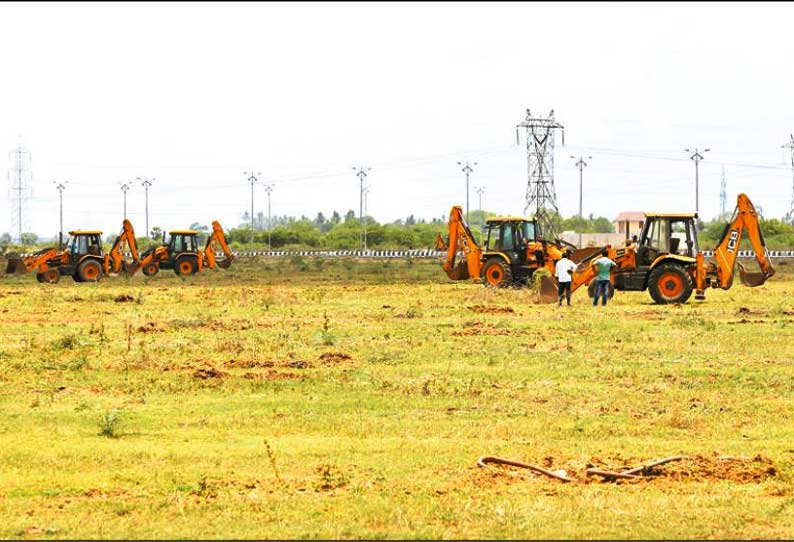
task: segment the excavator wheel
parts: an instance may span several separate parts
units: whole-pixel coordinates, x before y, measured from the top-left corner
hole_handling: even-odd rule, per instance
[[[100,263],[93,259],[87,259],[82,262],[79,265],[76,273],[81,282],[97,282],[101,280],[103,273],[102,267]]]
[[[181,276],[185,276],[193,274],[197,272],[197,263],[195,259],[190,257],[183,257],[178,259],[174,267],[174,271],[177,275]]]
[[[660,265],[651,272],[648,281],[648,289],[651,296],[657,304],[685,303],[689,298],[693,291],[693,285],[691,277],[683,266],[673,263],[665,263]]]
[[[156,263],[150,263],[146,265],[145,265],[142,270],[145,276],[155,276],[159,271],[159,265]]]
[[[587,290],[588,296],[592,299],[595,294],[596,286],[596,280],[592,280],[588,286]],[[612,299],[614,297],[614,293],[615,289],[613,284],[610,283],[608,290],[608,294],[607,295],[608,299]]]
[[[59,282],[61,276],[60,271],[56,268],[52,268],[42,273],[43,276],[41,282],[45,283],[54,284]]]
[[[486,286],[500,288],[506,287],[512,284],[513,280],[512,272],[509,266],[500,257],[494,257],[487,260],[482,269],[481,276],[483,282]]]

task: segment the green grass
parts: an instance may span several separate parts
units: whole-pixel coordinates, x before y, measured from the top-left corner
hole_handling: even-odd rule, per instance
[[[528,291],[491,291],[467,282],[451,284],[433,262],[318,260],[236,262],[228,271],[208,272],[183,280],[168,272],[155,277],[112,278],[96,284],[39,285],[32,275],[0,278],[0,537],[13,538],[705,538],[794,537],[794,305],[792,276],[780,273],[761,288],[707,292],[708,300],[677,307],[653,306],[647,293],[620,293],[607,308],[591,308],[584,290],[576,292],[571,309],[534,304]],[[670,464],[645,481],[616,484],[585,478],[587,464],[619,468],[674,454],[701,455],[702,467]],[[481,455],[495,455],[566,470],[577,482],[566,485],[522,471],[474,465]],[[753,458],[732,470],[710,470],[722,455]],[[513,312],[475,312],[477,306],[513,308]]]

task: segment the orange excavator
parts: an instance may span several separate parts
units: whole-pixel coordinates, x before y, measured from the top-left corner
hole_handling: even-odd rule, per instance
[[[535,271],[544,268],[553,274],[555,264],[562,256],[565,250],[572,250],[572,261],[579,262],[594,252],[595,248],[578,249],[574,246],[561,240],[549,241],[544,239],[537,220],[520,217],[491,217],[486,222],[484,247],[480,247],[465,220],[461,206],[456,205],[451,208],[448,223],[449,236],[446,242],[438,233],[436,237],[436,250],[447,251],[447,257],[442,263],[442,268],[451,280],[465,280],[470,278],[491,287],[502,287],[525,284]],[[553,282],[549,285],[541,284],[542,293],[554,287]]]
[[[231,265],[234,256],[228,244],[222,228],[218,221],[212,221],[213,232],[208,239],[204,249],[199,249],[198,236],[199,232],[195,230],[174,230],[170,232],[170,242],[146,250],[140,257],[140,267],[146,276],[154,276],[162,269],[172,269],[178,276],[185,276],[197,273],[207,268],[213,269],[217,266],[226,269]],[[225,256],[224,260],[218,260],[215,253],[219,247]]]
[[[105,253],[102,248],[102,231],[88,231],[78,230],[69,232],[70,238],[64,251],[50,248],[40,250],[29,256],[8,258],[7,273],[22,274],[35,271],[37,280],[42,283],[57,283],[62,275],[69,275],[77,282],[96,282],[102,279],[103,275],[116,275],[122,272],[133,274],[140,266],[134,230],[129,220],[125,219],[120,233],[114,242],[110,251]],[[123,259],[122,250],[126,244],[133,256],[133,263],[128,263]]]
[[[617,265],[613,267],[611,276],[615,291],[647,291],[657,304],[685,303],[695,290],[695,299],[704,300],[706,288],[731,289],[736,266],[738,266],[741,283],[753,288],[762,285],[775,274],[764,240],[758,215],[750,199],[744,194],[739,194],[736,208],[714,252],[714,261],[706,262],[704,253],[699,250],[695,225],[696,213],[670,214],[648,213],[638,244],[620,248],[606,247],[609,256]],[[596,270],[594,264],[602,249],[580,262],[572,277],[572,292],[587,283],[590,296],[594,294]],[[746,231],[761,272],[748,272],[737,259],[740,242]]]

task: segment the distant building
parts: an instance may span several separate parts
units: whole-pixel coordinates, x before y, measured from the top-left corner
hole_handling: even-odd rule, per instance
[[[616,232],[625,238],[629,238],[633,235],[639,236],[642,230],[645,220],[645,214],[642,212],[621,212],[613,222],[616,226]]]

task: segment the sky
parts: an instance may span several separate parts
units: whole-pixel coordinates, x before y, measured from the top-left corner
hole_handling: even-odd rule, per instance
[[[262,173],[254,189],[254,211],[267,213],[266,183],[273,183],[271,204],[274,216],[358,211],[360,186],[353,167],[368,167],[368,213],[383,223],[405,217],[438,218],[466,200],[465,177],[458,162],[478,162],[471,176],[470,209],[480,207],[475,187],[484,187],[483,208],[502,214],[523,214],[527,184],[526,148],[516,144],[516,127],[528,110],[542,117],[552,109],[565,130],[565,146],[557,134],[554,173],[559,209],[565,217],[579,213],[579,172],[571,156],[589,161],[583,173],[583,213],[614,218],[620,211],[689,211],[695,208],[694,165],[684,148],[711,149],[700,164],[700,215],[708,219],[717,214],[723,167],[730,211],[739,192],[746,192],[767,217],[783,217],[792,200],[791,154],[781,147],[794,131],[794,107],[791,102],[794,3],[174,3],[0,3],[0,149],[10,152],[20,143],[30,151],[32,171],[29,230],[50,238],[58,233],[58,194],[54,183],[68,181],[64,194],[64,230],[96,228],[110,233],[121,229],[123,198],[120,183],[129,183],[127,213],[139,233],[145,229],[144,190],[137,178],[154,178],[149,193],[149,225],[169,229],[219,220],[226,229],[237,226],[252,203],[246,172]],[[11,230],[10,181],[0,190],[0,232]]]

